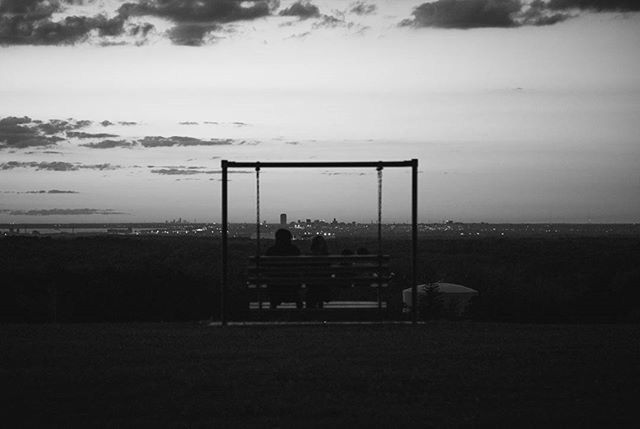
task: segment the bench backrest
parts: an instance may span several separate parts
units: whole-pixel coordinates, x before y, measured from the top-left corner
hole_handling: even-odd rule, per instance
[[[389,255],[325,255],[321,256],[309,255],[300,256],[269,256],[251,257],[249,261],[248,280],[248,285],[267,285],[272,284],[298,286],[296,285],[319,283],[337,285],[376,285],[382,283],[386,284],[389,279]]]

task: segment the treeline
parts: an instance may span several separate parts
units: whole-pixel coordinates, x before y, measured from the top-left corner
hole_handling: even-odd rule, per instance
[[[43,237],[3,237],[0,242],[0,322],[173,321],[203,320],[219,317],[220,241],[211,238],[155,237],[96,237],[59,238]],[[482,320],[531,322],[621,322],[640,321],[640,241],[634,237],[482,239],[442,239],[420,240],[417,277],[420,283],[438,281],[457,283],[476,289],[480,292],[466,317]],[[248,256],[256,253],[254,240],[229,240],[230,317],[240,319],[246,316],[247,298],[244,283]],[[411,270],[410,240],[385,240],[382,251],[392,256],[391,269],[397,274],[389,291],[391,317],[401,317],[401,289],[409,287]],[[343,239],[329,242],[332,253],[366,247],[373,253],[377,252],[377,243],[371,240]],[[306,243],[297,243],[304,253]],[[266,239],[263,244],[266,249],[271,243]]]

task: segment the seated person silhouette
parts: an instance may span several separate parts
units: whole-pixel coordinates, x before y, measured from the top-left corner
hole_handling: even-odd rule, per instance
[[[281,303],[285,301],[295,301],[298,309],[302,308],[302,300],[300,294],[300,287],[292,287],[287,285],[269,284],[267,291],[271,309],[275,309]],[[292,239],[292,234],[286,229],[278,229],[275,234],[275,244],[266,251],[266,256],[296,256],[300,255],[300,251],[296,246],[291,243]]]
[[[312,283],[307,284],[306,304],[307,308],[323,308],[325,302],[330,300],[329,277],[326,282]],[[310,253],[314,256],[325,256],[329,254],[327,244],[323,236],[318,235],[311,241]],[[331,263],[327,262],[327,266]]]

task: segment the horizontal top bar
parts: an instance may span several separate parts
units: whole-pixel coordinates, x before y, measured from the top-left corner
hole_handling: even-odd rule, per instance
[[[402,161],[382,161],[330,162],[239,162],[224,160],[221,161],[222,168],[228,167],[239,168],[254,168],[258,167],[263,168],[346,168],[369,167],[411,167],[415,165],[417,168],[418,160],[416,159]]]

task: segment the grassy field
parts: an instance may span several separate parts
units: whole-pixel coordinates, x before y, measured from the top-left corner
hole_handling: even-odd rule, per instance
[[[640,416],[637,400],[640,394],[640,325],[542,325],[435,322],[419,326],[291,326],[211,327],[195,324],[0,325],[0,393],[2,421],[18,423],[7,427],[37,426],[60,427],[108,426],[213,427],[467,427],[614,426],[631,426]]]
[[[60,238],[44,237],[6,237],[0,239],[0,323],[62,322],[67,323],[106,322],[185,322],[218,317],[221,273],[219,240],[208,238],[166,237],[113,237],[97,236]],[[548,323],[567,323],[640,322],[640,240],[635,236],[619,237],[604,236],[600,237],[557,237],[420,239],[417,269],[419,282],[442,281],[460,284],[480,291],[470,316],[477,321]],[[255,253],[255,242],[246,238],[229,241],[229,293],[227,303],[228,314],[231,320],[246,320],[249,298],[246,287],[248,256]],[[396,275],[387,290],[390,317],[400,317],[402,289],[411,286],[410,240],[384,240],[384,250],[392,256],[390,268]],[[334,300],[376,300],[376,291],[356,289],[337,292]],[[363,246],[375,249],[375,242],[357,238],[331,240],[332,251]],[[272,244],[265,239],[264,248]]]

